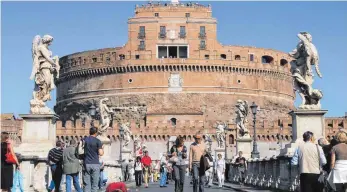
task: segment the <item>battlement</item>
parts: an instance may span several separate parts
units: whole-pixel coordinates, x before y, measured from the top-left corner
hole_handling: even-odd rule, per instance
[[[135,7],[135,13],[137,16],[141,16],[141,13],[148,12],[169,12],[173,11],[178,12],[176,11],[183,12],[199,12],[197,13],[206,12],[211,12],[212,10],[211,5],[204,5],[197,3],[193,3],[189,2],[185,3],[180,3],[164,2],[166,3],[160,2],[152,2],[147,4],[137,5]],[[195,15],[191,15],[192,18]],[[183,17],[186,15],[182,15]]]

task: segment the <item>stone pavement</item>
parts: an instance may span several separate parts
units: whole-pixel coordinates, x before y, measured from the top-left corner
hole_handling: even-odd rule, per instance
[[[222,186],[225,188],[228,188],[230,190],[231,188],[231,191],[248,192],[273,192],[273,190],[262,189],[258,189],[250,186],[242,186],[242,187],[238,184],[231,183],[229,182],[224,182],[226,183]],[[213,184],[218,186],[218,182],[213,182]]]

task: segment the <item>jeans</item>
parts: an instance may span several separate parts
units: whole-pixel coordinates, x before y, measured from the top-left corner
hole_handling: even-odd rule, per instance
[[[142,176],[142,172],[140,169],[139,171],[135,171],[135,176],[136,186],[141,186]]]
[[[54,183],[55,192],[59,192],[61,182],[62,178],[63,170],[62,171],[62,166],[58,164],[59,165],[51,165],[52,178]]]
[[[161,172],[160,186],[166,186],[167,175],[167,171],[165,168],[164,171]]]
[[[103,170],[100,170],[100,173],[98,185],[99,189],[101,189],[105,186],[104,185]]]
[[[73,185],[76,191],[78,192],[82,192],[82,190],[80,186],[79,179],[79,173],[74,173],[76,174],[66,174],[66,192],[71,192],[71,178],[73,181]]]
[[[87,192],[97,192],[98,190],[98,185],[100,174],[100,164],[85,164],[85,169],[83,173],[83,177],[84,191]]]
[[[195,161],[192,165],[192,170],[193,174],[192,172],[193,178],[193,192],[197,192],[198,190],[198,184],[199,186],[199,192],[204,192],[205,176],[205,175],[206,174],[198,176],[200,175],[199,174],[200,163],[195,163]]]
[[[183,192],[184,183],[185,177],[186,165],[174,165],[173,168],[175,179],[174,177],[175,181],[175,192]]]
[[[239,177],[239,181],[240,183],[244,183],[245,177],[245,168],[243,167],[238,167]]]

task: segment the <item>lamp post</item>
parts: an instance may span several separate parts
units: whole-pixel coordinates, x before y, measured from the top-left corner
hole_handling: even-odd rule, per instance
[[[123,146],[122,148],[122,142],[124,135],[124,129],[121,125],[119,129],[120,137],[120,161],[122,161],[122,150]]]
[[[92,119],[90,123],[90,126],[93,127],[94,125],[94,118],[96,114],[96,108],[93,103],[89,108],[89,111],[88,112]]]
[[[255,103],[254,101],[250,107],[253,115],[253,123],[254,135],[253,139],[254,137],[253,146],[253,151],[251,153],[251,157],[254,158],[259,158],[260,156],[257,148],[256,135],[256,115],[258,107]]]

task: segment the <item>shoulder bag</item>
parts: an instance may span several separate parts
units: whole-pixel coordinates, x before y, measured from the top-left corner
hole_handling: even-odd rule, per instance
[[[10,164],[16,164],[16,161],[14,156],[12,152],[11,154],[10,145],[11,144],[7,143],[7,153],[5,155],[6,158],[5,161]]]

